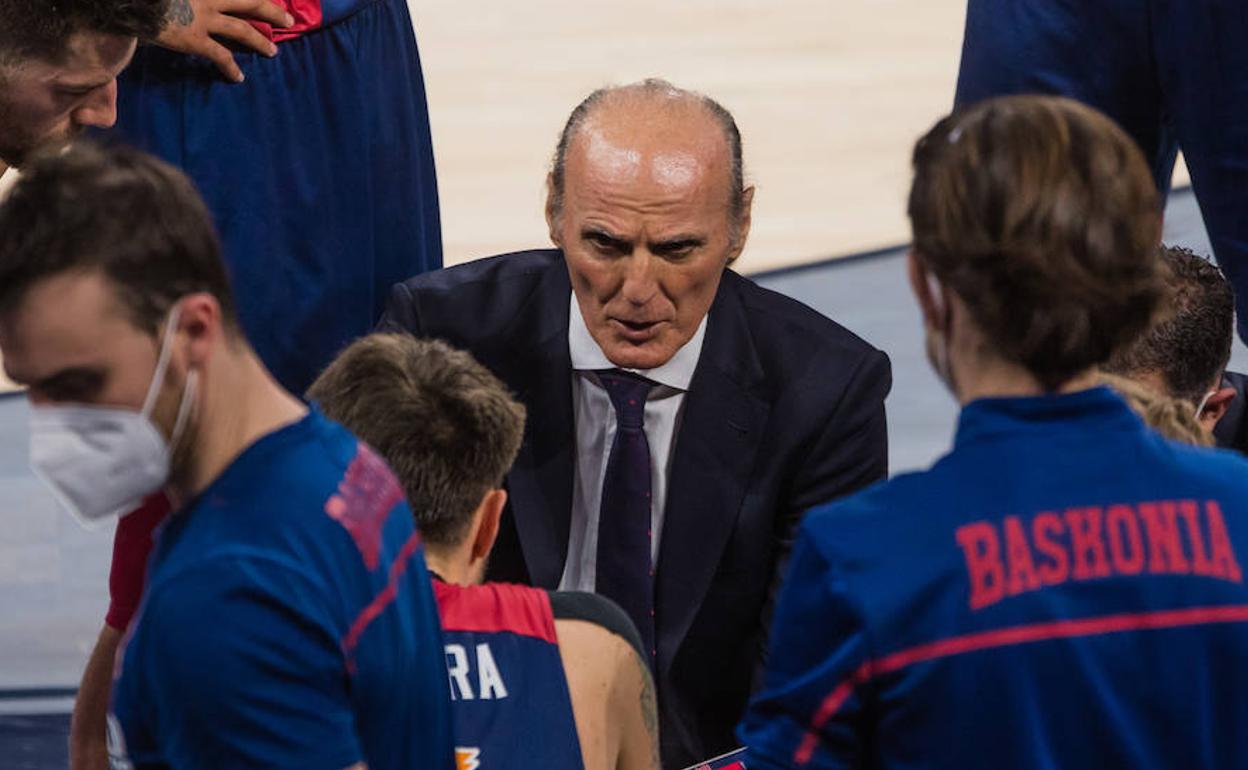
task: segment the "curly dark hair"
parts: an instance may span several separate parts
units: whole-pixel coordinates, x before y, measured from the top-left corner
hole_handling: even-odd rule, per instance
[[[1047,391],[1055,391],[1072,378],[1109,359],[1112,353],[1148,327],[1162,292],[1158,252],[1162,215],[1152,175],[1139,148],[1122,129],[1097,111],[1068,99],[1038,96],[1015,96],[989,100],[943,119],[917,144],[913,157],[914,179],[908,206],[916,257],[962,300],[996,354],[1027,369]]]
[[[76,33],[87,32],[116,35],[147,40],[155,38],[163,28],[170,0],[0,0],[0,63],[5,65],[32,58],[58,63],[63,60],[71,37]]]
[[[1115,353],[1104,369],[1128,377],[1149,373],[1160,374],[1171,395],[1197,404],[1220,379],[1230,358],[1234,332],[1234,296],[1230,283],[1214,263],[1188,249],[1165,246],[1162,253],[1165,288],[1160,312],[1154,322],[1143,334]]]

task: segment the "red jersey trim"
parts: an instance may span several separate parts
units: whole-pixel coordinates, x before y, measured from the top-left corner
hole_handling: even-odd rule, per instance
[[[409,563],[421,546],[422,542],[419,532],[414,532],[405,543],[395,560],[390,566],[388,582],[384,589],[362,610],[342,640],[342,646],[347,662],[348,671],[354,672],[353,653],[368,625],[383,613],[387,607],[395,601],[398,591],[398,583],[407,570]]]
[[[1103,616],[1018,626],[953,637],[909,648],[863,664],[852,676],[837,685],[821,704],[793,757],[795,766],[802,767],[809,763],[818,744],[818,733],[842,707],[857,686],[915,664],[972,652],[1035,642],[1132,631],[1167,629],[1192,626],[1248,622],[1248,604]]]
[[[550,601],[546,591],[518,585],[495,583],[466,587],[434,580],[434,591],[445,632],[511,633],[534,638],[553,644],[558,644]]]

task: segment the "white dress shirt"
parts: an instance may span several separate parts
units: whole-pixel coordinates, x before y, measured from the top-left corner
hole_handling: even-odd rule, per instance
[[[16,184],[18,180],[18,171],[14,168],[10,167],[0,174],[0,202],[3,202],[11,190]]]
[[[559,590],[595,591],[599,517],[605,473],[617,426],[614,407],[595,372],[617,368],[610,362],[592,337],[573,294],[571,301],[568,336],[573,379],[572,386],[576,448],[568,555]],[[657,562],[670,472],[686,394],[699,360],[705,336],[706,322],[705,316],[693,336],[665,365],[649,370],[627,370],[659,383],[650,389],[644,412],[644,430],[650,450],[652,486],[651,505],[652,563]]]

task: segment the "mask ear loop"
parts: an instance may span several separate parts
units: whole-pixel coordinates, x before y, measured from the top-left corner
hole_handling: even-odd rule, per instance
[[[1209,390],[1204,396],[1197,407],[1194,416],[1198,422],[1205,407],[1210,399],[1216,394],[1216,390]]]
[[[161,349],[159,353],[153,378],[140,413],[145,417],[149,417],[154,406],[156,398],[165,377],[168,363],[172,350],[172,341],[180,314],[180,306],[175,304],[169,314],[162,337]]]

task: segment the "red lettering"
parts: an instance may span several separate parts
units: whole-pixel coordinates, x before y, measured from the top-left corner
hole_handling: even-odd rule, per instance
[[[1081,580],[1109,576],[1110,569],[1102,536],[1102,511],[1097,506],[1079,509],[1070,509],[1065,512],[1065,518],[1070,532],[1072,553],[1074,562],[1073,577]]]
[[[1203,534],[1200,524],[1199,507],[1195,501],[1180,501],[1178,505],[1178,511],[1185,521],[1192,554],[1192,572],[1197,575],[1219,577],[1214,565],[1208,557]]]
[[[1139,527],[1134,510],[1129,505],[1115,505],[1108,509],[1105,519],[1105,528],[1113,567],[1121,575],[1137,575],[1142,572],[1145,560],[1145,552]]]
[[[1219,504],[1212,500],[1205,503],[1206,514],[1209,524],[1211,561],[1218,577],[1237,583],[1242,583],[1242,571],[1236,557]]]
[[[1149,571],[1153,574],[1186,574],[1190,572],[1190,567],[1184,555],[1179,537],[1176,517],[1177,509],[1174,502],[1140,503],[1139,512],[1145,523],[1146,536],[1149,544],[1150,558]]]
[[[1005,593],[1004,570],[1000,557],[1000,544],[996,531],[989,523],[980,521],[965,525],[956,529],[955,536],[964,553],[969,580],[971,585],[970,608],[974,610],[980,609],[1001,600]]]
[[[1049,586],[1064,582],[1069,579],[1069,558],[1064,547],[1052,537],[1063,533],[1065,526],[1060,517],[1049,511],[1037,515],[1032,522],[1033,536],[1036,550],[1051,560],[1051,564],[1040,564],[1038,571],[1043,584]]]
[[[1028,543],[1019,516],[1009,516],[1004,519],[1004,526],[1008,572],[1007,593],[1014,595],[1027,591],[1037,590],[1041,584],[1034,565]]]

